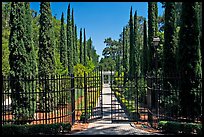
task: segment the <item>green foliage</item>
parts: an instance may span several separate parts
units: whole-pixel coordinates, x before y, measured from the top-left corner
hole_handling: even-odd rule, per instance
[[[60,58],[55,58],[56,51],[55,48],[55,41],[53,40],[54,36],[52,18],[51,10],[49,2],[41,2],[40,5],[40,10],[41,16],[40,14],[40,19],[39,24],[40,22],[39,37],[39,49],[38,53],[39,59],[39,66],[38,64],[39,72],[39,77],[42,78],[47,78],[51,76],[55,75],[56,67],[56,60]],[[50,92],[55,89],[51,86],[54,86],[47,81],[42,81],[41,85],[39,86],[44,87],[46,87],[42,89],[45,94],[40,94],[40,109],[44,111],[51,111],[56,104],[56,103],[51,102],[53,101],[52,98],[53,98],[55,93],[51,93]],[[52,103],[53,107],[48,105]],[[46,104],[47,104],[47,106],[43,105]],[[47,100],[44,99],[47,98]],[[48,94],[46,93],[50,93]]]
[[[4,76],[8,76],[9,74],[10,69],[9,60],[9,55],[10,53],[8,45],[9,45],[9,37],[10,33],[9,26],[9,16],[10,18],[9,14],[11,9],[10,6],[11,5],[9,1],[8,3],[2,3],[2,75]]]
[[[77,54],[76,50],[77,46],[76,43],[77,45],[75,37],[78,35],[75,35],[76,30],[75,32],[74,16],[74,10],[72,9],[71,26],[72,24],[72,50],[73,54],[72,52],[73,56],[72,54],[73,58],[73,65],[76,65],[77,63]]]
[[[9,45],[9,41],[7,40],[10,38],[8,38],[10,34],[10,31],[7,29],[2,27],[2,75],[4,76],[8,76],[9,74],[10,69],[9,60],[9,55],[10,53],[8,45]]]
[[[84,61],[83,63],[85,63],[82,65],[86,66],[87,64],[87,53],[86,49],[87,51],[86,42],[86,36],[85,27],[84,30],[84,40],[83,45],[84,43],[84,48],[82,49],[84,49],[83,53],[84,57],[83,55]]]
[[[55,52],[55,62],[56,66],[55,70],[56,68],[55,73],[57,75],[64,75],[68,74],[68,67],[67,66],[63,66],[63,65],[60,60],[60,55],[57,51],[56,49]]]
[[[164,131],[169,133],[180,134],[190,135],[193,134],[202,135],[202,124],[192,123],[184,123],[180,122],[168,121],[160,121],[158,124],[158,128],[162,129]]]
[[[99,63],[99,67],[100,65],[102,67],[104,71],[108,71],[109,70],[110,72],[111,68],[114,69],[116,65],[115,61],[111,58],[110,57],[108,58],[102,58]]]
[[[30,125],[3,125],[2,128],[2,135],[52,135],[59,134],[61,132],[66,132],[71,131],[71,125],[69,122],[68,124],[62,123],[58,123],[56,124],[46,124]]]
[[[114,75],[115,79],[114,78],[114,83],[115,85],[119,85],[122,86],[124,81],[123,80],[124,76],[124,72],[120,72],[122,73],[120,75],[118,71],[116,71]]]
[[[88,74],[89,73],[90,73],[94,70],[95,66],[92,60],[88,60],[87,62],[87,66],[86,66]]]
[[[91,58],[91,53],[92,49],[91,51],[92,45],[92,41],[90,37],[87,42],[87,52],[88,60],[91,60],[92,56]]]
[[[129,23],[130,31],[130,37],[129,35],[130,41],[130,46],[129,53],[130,51],[129,62],[129,76],[132,77],[135,75],[135,62],[136,64],[135,59],[135,54],[134,39],[134,26],[132,16],[132,8],[131,6],[130,15]]]
[[[155,9],[155,6],[157,2],[148,2],[148,48],[149,46],[148,53],[149,58],[148,61],[148,70],[150,73],[153,69],[152,70],[153,66],[153,49],[154,51],[152,44],[153,46],[153,39],[157,34],[157,29],[156,31],[157,27],[155,26],[157,23],[156,12],[158,12],[156,7]]]
[[[84,77],[84,72],[87,76],[88,72],[88,71],[86,67],[81,64],[78,64],[74,66],[74,76],[77,77]],[[84,86],[84,81],[85,80],[81,79],[77,81],[76,84],[76,86],[77,84],[79,88],[85,87]]]
[[[40,14],[41,12],[40,18],[40,22],[39,39],[39,49],[38,53],[39,59],[39,66],[38,64],[39,72],[39,76],[47,75],[50,74],[54,74],[55,68],[54,50],[54,44],[52,40],[53,33],[52,26],[52,17],[51,13],[50,4],[49,2],[41,2],[40,5]]]
[[[143,30],[144,28],[143,34],[144,32],[143,36],[144,34],[143,39],[143,53],[142,57],[143,55],[142,60],[143,58],[142,65],[142,72],[144,77],[147,73],[148,66],[147,68],[148,64],[148,53],[147,38],[147,31],[146,20],[144,20],[144,24],[143,28],[144,26]]]
[[[36,74],[36,64],[34,46],[33,48],[32,42],[31,15],[30,10],[29,3],[12,2],[11,7],[10,22],[11,30],[9,42],[9,48],[10,52],[9,56],[10,70],[10,78],[14,80],[9,84],[11,85],[12,97],[13,101],[12,102],[12,108],[14,112],[15,115],[14,120],[18,121],[19,120],[25,120],[25,121],[30,118],[33,118],[33,116],[35,112],[36,105],[35,100],[36,102],[36,97],[37,96],[28,94],[30,92],[35,92],[35,82],[29,81],[28,80],[35,78]]]
[[[68,70],[71,75],[73,72],[73,66],[74,68],[73,61],[73,42],[72,27],[71,17],[70,8],[70,4],[68,5],[67,18],[67,45],[68,61]]]
[[[163,61],[163,69],[164,77],[168,77],[175,76],[176,70],[176,66],[175,64],[176,60],[175,56],[176,52],[175,49],[176,51],[176,32],[175,15],[175,2],[168,2],[166,3],[165,14],[165,19],[164,36],[164,40],[165,38],[163,49],[164,60]]]
[[[196,6],[196,2],[193,2],[189,3],[183,3],[182,5],[182,9],[181,20],[182,18],[179,36],[180,42],[179,40],[179,45],[177,54],[178,58],[177,63],[178,67],[178,71],[181,78],[179,82],[180,82],[180,87],[181,93],[180,91],[181,110],[183,115],[187,115],[191,116],[192,119],[195,115],[195,111],[193,111],[195,107],[195,96],[193,93],[193,89],[198,87],[199,83],[199,81],[197,78],[201,77],[201,59],[199,43],[199,32],[198,19]]]
[[[63,69],[66,69],[68,65],[67,56],[67,48],[65,35],[64,20],[64,16],[63,12],[61,18],[61,22],[60,37],[60,62],[62,63]],[[58,64],[55,65],[58,66]]]
[[[74,47],[75,51],[75,55],[74,53],[75,59],[75,66],[78,62],[79,64],[79,57],[78,53],[79,55],[78,50],[78,45],[77,32],[77,26],[75,24],[75,49]]]
[[[84,76],[84,71],[87,75],[88,73],[88,71],[86,67],[81,64],[76,64],[78,65],[74,66],[74,75],[80,77]]]
[[[133,70],[134,68],[133,75],[134,73],[137,77],[139,75],[140,71],[140,62],[139,64],[140,59],[140,55],[139,50],[140,50],[138,41],[139,39],[138,34],[138,30],[137,11],[135,11],[134,18],[134,46],[133,50],[134,58],[133,56],[134,61],[133,62],[132,67],[134,66]]]
[[[83,50],[82,37],[82,28],[80,28],[80,63],[83,64],[84,64],[83,60],[84,62],[83,58],[84,54],[83,56]]]

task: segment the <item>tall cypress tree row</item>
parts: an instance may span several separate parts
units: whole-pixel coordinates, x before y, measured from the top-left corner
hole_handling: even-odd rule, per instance
[[[143,39],[143,63],[142,61],[143,67],[142,66],[143,70],[142,68],[143,71],[143,75],[145,76],[147,73],[148,69],[147,65],[148,67],[148,53],[147,38],[147,31],[146,20],[144,20],[144,25],[143,30],[144,28],[143,33],[144,33],[143,36],[144,34]]]
[[[196,7],[196,2],[183,2],[182,5],[181,21],[181,25],[179,37],[180,38],[178,50],[178,69],[180,77],[180,92],[179,96],[181,105],[181,113],[185,116],[189,116],[192,118],[195,116],[196,112],[200,111],[200,109],[195,107],[198,106],[200,105],[195,105],[196,101],[195,100],[195,92],[194,88],[198,88],[199,82],[196,78],[200,77],[201,75],[201,67],[199,51],[199,37],[198,39],[199,34],[198,19]],[[200,94],[197,90],[197,94]]]
[[[65,70],[68,66],[67,55],[67,48],[65,35],[64,20],[64,15],[62,11],[61,22],[60,37],[60,61],[62,64]]]
[[[176,44],[176,32],[175,11],[175,2],[166,2],[165,5],[165,18],[164,35],[164,40],[165,38],[163,49],[163,71],[164,77],[174,77],[176,72],[176,66],[175,64],[176,60],[175,56]],[[165,84],[165,89],[169,89],[172,86],[173,82],[174,81],[165,81],[164,86]],[[168,87],[167,84],[167,83],[169,83]]]
[[[80,63],[83,64],[84,64],[83,59],[83,51],[82,38],[82,28],[80,28]]]
[[[84,29],[84,64],[82,65],[86,66],[87,65],[86,56],[87,56],[86,53],[87,55],[86,50],[86,38],[85,27]]]
[[[10,30],[9,45],[10,55],[9,53],[10,73],[10,78],[14,80],[10,82],[12,98],[13,99],[12,104],[12,109],[14,114],[14,119],[16,120],[16,124],[21,124],[23,123],[18,123],[18,120],[26,120],[30,117],[32,117],[35,111],[35,107],[29,105],[31,104],[30,99],[36,100],[34,99],[36,98],[30,98],[27,92],[31,92],[22,80],[26,79],[29,75],[30,73],[32,77],[31,71],[34,69],[30,67],[34,64],[31,64],[32,61],[30,60],[33,52],[32,49],[32,38],[31,33],[28,32],[31,30],[27,30],[31,24],[32,23],[25,25],[26,21],[30,21],[32,20],[28,20],[28,12],[25,10],[25,6],[24,2],[12,2],[11,4],[10,21],[10,25],[11,29]],[[27,5],[26,5],[27,8],[29,6]],[[27,51],[29,51],[28,55]],[[34,70],[33,73],[35,74]],[[33,110],[30,109],[33,108]]]
[[[135,73],[133,72],[135,72],[135,68],[134,63],[135,65],[134,60],[135,62],[134,57],[135,57],[134,44],[134,29],[133,25],[132,12],[132,8],[131,6],[130,15],[129,25],[130,29],[130,37],[129,35],[130,43],[130,48],[129,52],[130,50],[129,63],[129,74],[130,80],[134,80],[133,79]]]
[[[149,46],[148,51],[149,58],[148,61],[148,71],[151,72],[152,72],[153,66],[153,50],[154,52],[153,44],[153,40],[155,33],[155,17],[154,6],[154,2],[148,2],[148,48]]]
[[[75,58],[76,65],[78,62],[78,56],[79,58],[78,49],[78,45],[77,32],[77,26],[75,24],[75,56],[74,54]]]
[[[68,59],[68,71],[70,74],[73,73],[73,46],[72,42],[73,44],[72,39],[73,41],[72,36],[72,26],[71,17],[70,8],[70,4],[68,5],[67,20],[67,45]]]
[[[41,2],[40,5],[40,19],[39,40],[39,50],[38,54],[39,58],[39,67],[38,65],[39,71],[39,76],[47,76],[51,74],[54,74],[55,67],[54,50],[54,42],[53,44],[51,33],[52,35],[52,16],[51,12],[50,3],[48,2]]]

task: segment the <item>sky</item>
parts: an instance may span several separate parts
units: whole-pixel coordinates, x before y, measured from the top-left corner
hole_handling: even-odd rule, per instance
[[[65,19],[66,21],[67,17],[67,12],[68,4],[70,3],[71,8],[73,8],[74,12],[74,20],[77,27],[78,38],[79,38],[79,34],[80,28],[85,28],[86,30],[86,39],[91,38],[93,42],[93,46],[94,46],[96,50],[98,55],[100,55],[100,59],[102,56],[102,52],[106,45],[105,46],[104,40],[109,37],[110,37],[115,40],[118,40],[123,28],[128,23],[131,5],[134,13],[137,9],[137,14],[138,16],[142,16],[148,19],[148,3],[146,2],[51,2],[51,7],[52,15],[57,17],[55,18],[60,19],[63,11]],[[40,7],[40,2],[31,2],[30,7],[31,5],[31,9],[33,9],[39,13]],[[161,3],[158,2],[158,15],[162,15],[164,10],[161,6]]]

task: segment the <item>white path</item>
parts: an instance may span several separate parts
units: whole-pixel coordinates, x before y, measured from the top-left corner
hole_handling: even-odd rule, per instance
[[[103,101],[103,118],[89,123],[89,125],[87,129],[80,132],[77,132],[72,135],[162,135],[157,133],[152,133],[141,130],[136,128],[131,122],[127,122],[113,123],[111,121],[111,90],[108,84],[104,84],[102,93],[103,93],[102,97]],[[127,117],[123,112],[122,114],[125,119]],[[115,99],[116,103],[118,103],[116,99]],[[121,108],[120,106],[117,107]],[[114,96],[112,97],[116,98]]]

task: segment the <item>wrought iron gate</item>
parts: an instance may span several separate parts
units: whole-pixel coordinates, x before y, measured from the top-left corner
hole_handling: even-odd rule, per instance
[[[85,72],[83,77],[76,77],[75,80],[76,84],[77,82],[75,89],[75,98],[77,98],[77,100],[75,102],[75,115],[76,115],[75,119],[81,121],[86,122],[90,120],[98,118],[102,118],[102,76],[102,69],[99,67],[90,73],[85,75]]]
[[[148,121],[148,118],[149,112],[146,105],[147,89],[147,85],[145,82],[145,78],[143,77],[127,77],[127,74],[124,74],[124,72],[121,72],[121,74],[116,73],[115,75],[111,75],[111,118],[112,122],[133,121]]]

